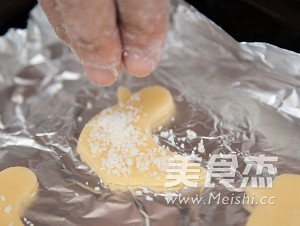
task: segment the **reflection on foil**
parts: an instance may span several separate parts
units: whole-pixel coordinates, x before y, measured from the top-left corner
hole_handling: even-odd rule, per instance
[[[116,103],[116,88],[121,84],[134,91],[144,86],[156,84],[164,85],[171,90],[177,105],[177,114],[174,122],[166,129],[173,129],[175,136],[181,136],[187,129],[191,129],[197,133],[196,143],[202,141],[206,151],[199,153],[205,166],[210,155],[220,153],[237,153],[240,165],[244,162],[245,156],[264,154],[278,156],[279,160],[276,164],[279,173],[300,173],[300,105],[299,100],[300,88],[300,55],[263,43],[238,43],[213,23],[182,1],[172,13],[172,23],[165,52],[159,68],[147,79],[137,79],[124,73],[116,84],[109,88],[100,88],[92,84],[85,78],[81,66],[71,53],[55,36],[40,8],[35,8],[32,12],[27,30],[11,30],[4,36],[0,38],[0,169],[18,165],[28,167],[34,170],[40,183],[40,191],[32,206],[25,211],[26,219],[39,226],[50,225],[79,226],[100,225],[206,225],[220,226],[231,225],[244,226],[248,215],[241,205],[170,205],[166,203],[164,195],[152,193],[146,189],[141,189],[135,197],[130,193],[112,193],[103,185],[102,181],[93,174],[88,166],[82,163],[76,152],[77,139],[85,123],[101,110]],[[204,199],[211,191],[229,195],[232,192],[219,185],[212,191],[208,189],[204,190]],[[170,147],[175,151],[191,153],[194,144],[190,143],[184,150]],[[170,145],[163,137],[159,137],[161,144]],[[237,172],[237,183],[242,179],[241,174]],[[234,195],[241,196],[241,192]]]

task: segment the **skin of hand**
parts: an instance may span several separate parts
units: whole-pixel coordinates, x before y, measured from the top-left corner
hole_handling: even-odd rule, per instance
[[[41,6],[45,12],[58,37],[74,52],[81,62],[88,77],[97,84],[105,86],[113,84],[117,79],[122,69],[123,65],[129,73],[135,76],[140,77],[146,76],[154,70],[159,61],[167,34],[169,17],[169,7],[168,0],[62,0],[38,0]]]

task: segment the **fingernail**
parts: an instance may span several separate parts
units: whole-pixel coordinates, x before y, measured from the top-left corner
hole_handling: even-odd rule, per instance
[[[143,77],[149,75],[154,69],[156,64],[153,58],[149,57],[149,55],[143,51],[129,50],[125,50],[123,53],[123,59],[124,65],[128,72],[133,75],[139,77]]]
[[[117,79],[118,75],[118,73],[116,70],[103,68],[99,68],[95,67],[85,66],[84,69],[88,78],[92,81],[101,86],[109,86],[113,84]]]

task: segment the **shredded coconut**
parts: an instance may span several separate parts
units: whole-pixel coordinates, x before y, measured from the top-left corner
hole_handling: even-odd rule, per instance
[[[205,148],[203,144],[203,140],[201,140],[198,144],[197,150],[199,151],[197,152],[204,153],[205,153]]]
[[[142,191],[135,191],[135,195],[138,196],[142,196],[143,195]]]
[[[146,188],[144,188],[143,191],[143,193],[148,194],[151,192]]]
[[[160,136],[168,140],[168,141],[171,145],[176,146],[175,137],[174,133],[172,129],[171,129],[167,131],[164,131],[160,132]]]
[[[146,198],[147,201],[153,201],[153,198],[147,195]]]
[[[178,138],[178,140],[182,140],[180,141],[184,142],[188,139],[185,137],[180,137],[182,138]]]
[[[148,141],[148,131],[144,131],[141,127],[135,125],[141,118],[141,108],[134,107],[130,105],[121,105],[121,107],[113,108],[109,108],[101,112],[96,122],[92,121],[89,125],[91,128],[91,134],[89,138],[89,145],[92,152],[95,156],[102,154],[101,159],[100,158],[101,164],[100,168],[107,171],[108,174],[113,175],[118,175],[127,176],[131,174],[131,172],[134,165],[138,171],[143,172],[148,171],[152,166],[157,167],[160,171],[167,167],[167,160],[157,157],[166,155],[166,150],[159,148],[151,148],[147,149]],[[136,95],[132,101],[138,101],[140,96]],[[158,137],[153,136],[154,141],[158,143]],[[141,148],[146,149],[145,152],[140,152]]]
[[[193,130],[189,129],[187,130],[186,131],[187,135],[187,139],[189,140],[193,140],[193,139],[197,138],[197,135]]]
[[[2,195],[1,194],[0,199],[3,203],[4,202],[6,201],[6,197]]]
[[[160,134],[160,136],[164,138],[168,138],[170,135],[168,131],[162,131]]]
[[[5,215],[6,214],[10,214],[10,213],[12,210],[12,206],[11,205],[7,205],[4,210]]]

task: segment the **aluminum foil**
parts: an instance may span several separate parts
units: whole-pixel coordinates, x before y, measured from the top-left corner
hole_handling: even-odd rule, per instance
[[[174,9],[171,16],[171,26],[165,51],[160,66],[147,78],[139,79],[128,75],[124,72],[116,84],[108,88],[101,88],[88,81],[78,61],[66,47],[57,38],[40,8],[36,8],[32,11],[27,30],[11,30],[4,36],[0,38],[0,170],[13,166],[23,166],[31,168],[36,174],[40,185],[38,194],[32,204],[24,213],[27,220],[37,226],[52,225],[75,226],[110,225],[169,225],[243,226],[247,220],[248,214],[241,205],[168,205],[162,194],[154,194],[144,189],[139,197],[127,192],[110,192],[98,177],[80,159],[76,151],[76,142],[81,131],[86,122],[103,109],[116,103],[116,89],[120,84],[134,91],[149,85],[160,84],[170,89],[175,100],[177,109],[175,120],[167,129],[173,129],[175,134],[180,136],[188,129],[192,129],[198,133],[198,141],[202,139],[206,152],[201,154],[203,167],[212,153],[236,153],[242,165],[246,154],[268,154],[280,157],[276,165],[279,174],[286,173],[300,173],[300,55],[265,43],[238,43],[211,21],[184,2],[180,2]],[[184,149],[172,147],[173,151],[190,153],[195,143],[187,143]],[[220,191],[225,194],[233,192],[217,186],[214,191]],[[166,139],[160,136],[160,143],[171,146]],[[204,196],[210,191],[204,190]]]

